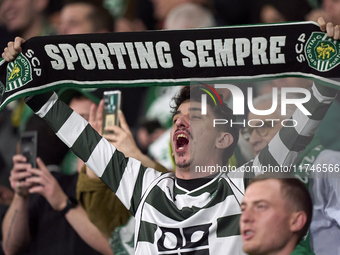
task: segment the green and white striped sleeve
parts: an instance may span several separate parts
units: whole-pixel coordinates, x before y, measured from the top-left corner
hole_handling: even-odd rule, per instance
[[[310,115],[306,115],[298,108],[291,117],[294,121],[290,121],[285,124],[286,126],[291,125],[290,127],[282,127],[280,130],[270,142],[253,161],[253,166],[294,166],[297,160],[299,153],[301,153],[311,141],[318,127],[335,97],[336,93],[336,90],[313,83],[311,99],[302,105],[312,114]]]
[[[154,179],[162,174],[152,169],[143,167],[138,160],[131,158],[127,158],[105,139],[100,136],[91,126],[88,122],[64,103],[60,101],[55,93],[47,93],[45,94],[29,97],[25,100],[27,104],[39,117],[43,118],[56,134],[78,157],[82,159],[89,168],[109,186],[127,208],[134,214],[136,210],[143,192]]]

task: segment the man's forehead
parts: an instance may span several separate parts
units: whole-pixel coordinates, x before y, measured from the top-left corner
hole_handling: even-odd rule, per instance
[[[181,111],[181,109],[185,109],[184,108],[192,111],[193,110],[201,110],[202,106],[201,102],[193,100],[187,99],[189,100],[187,100],[183,102],[179,105],[178,110]],[[210,107],[209,104],[208,106]]]
[[[268,200],[268,201],[272,200],[279,199],[281,190],[281,184],[278,180],[272,179],[265,179],[267,180],[263,180],[255,182],[249,185],[247,189],[246,190],[244,198],[246,199],[253,200]]]

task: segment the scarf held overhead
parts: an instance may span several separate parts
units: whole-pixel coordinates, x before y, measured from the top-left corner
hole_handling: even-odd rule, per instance
[[[126,86],[154,86],[189,85],[196,82],[215,83],[256,81],[291,76],[313,79],[328,86],[338,87],[340,83],[338,78],[340,71],[340,43],[327,37],[325,33],[320,32],[319,26],[313,22],[298,22],[296,23],[225,27],[185,30],[149,31],[141,32],[53,36],[31,38],[22,45],[23,50],[14,62],[8,63],[0,57],[0,91],[1,101],[0,110],[7,104],[15,99],[65,87],[80,87],[84,88]]]

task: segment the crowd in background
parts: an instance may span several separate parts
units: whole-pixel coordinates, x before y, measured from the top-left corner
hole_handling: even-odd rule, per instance
[[[26,40],[35,36],[119,32],[132,32],[161,29],[186,29],[206,27],[300,21],[316,21],[321,15],[328,22],[340,25],[340,0],[332,0],[165,0],[68,0],[0,0],[0,49],[5,48],[8,42],[19,36]],[[174,170],[169,143],[169,134],[172,123],[170,100],[181,87],[175,87],[125,88],[116,88],[122,91],[122,105],[121,128],[114,131],[121,136],[113,143],[118,149],[129,140],[133,150],[127,149],[128,156],[134,156],[159,171]],[[109,238],[116,227],[126,224],[131,215],[118,201],[112,200],[111,192],[65,147],[56,143],[46,132],[41,131],[38,139],[39,143],[38,154],[55,178],[67,195],[78,199],[84,207],[89,218],[103,235],[97,238]],[[5,106],[0,115],[0,205],[2,220],[16,195],[17,188],[9,178],[11,170],[20,168],[20,158],[13,158],[19,151],[18,146],[21,134],[28,130],[45,130],[45,126],[35,119],[33,113],[20,99]],[[80,234],[84,230],[74,225],[72,218],[62,221],[59,215],[39,221],[39,217],[31,214],[39,214],[43,211],[52,215],[56,209],[53,205],[53,195],[39,193],[50,203],[51,207],[46,202],[43,206],[40,197],[30,197],[30,206],[26,208],[30,218],[27,223],[31,228],[31,240],[24,240],[30,244],[33,235],[44,240],[49,239],[49,231],[41,232],[40,229],[47,228],[43,223],[54,219],[56,224],[49,226],[64,231],[75,231],[62,237],[50,237],[68,244],[64,248],[69,250],[71,254],[97,254],[96,252],[111,254],[109,250],[97,250],[97,246],[87,242],[87,237]],[[315,179],[310,185],[311,192],[317,193],[318,189],[332,189],[327,193],[312,197],[315,204],[314,212],[318,224],[324,224],[335,238],[340,238],[340,195],[339,181],[322,181]],[[337,134],[340,129],[339,98],[337,98],[319,129],[317,136],[318,140],[314,145],[328,150],[325,156],[332,154],[332,162],[340,162],[340,157],[337,153],[340,149],[340,140]],[[241,138],[235,154],[230,163],[239,166],[254,157],[270,140],[273,136],[268,135],[268,141],[260,140],[271,132],[276,133],[280,127],[276,126],[272,131],[270,127],[262,134],[246,130],[248,137]],[[60,99],[66,94],[70,95],[66,101],[74,110],[89,120],[92,102],[98,104],[104,90],[100,89],[94,92],[68,90],[59,91]],[[257,97],[271,92],[273,87],[296,87],[311,88],[311,81],[295,78],[289,78],[269,82],[245,85],[255,87]],[[319,226],[312,223],[312,229],[316,234],[313,243],[316,254],[328,254],[326,249],[337,244],[319,241],[326,239]],[[92,195],[94,191],[106,201],[107,207],[94,204]],[[24,246],[32,254],[40,254],[35,251],[43,241]],[[224,100],[231,105],[233,100],[228,90],[221,90]],[[73,250],[73,246],[82,246],[83,250]],[[148,160],[156,161],[156,166]],[[90,245],[86,247],[82,240]],[[101,209],[95,213],[94,208]],[[73,228],[66,224],[66,220]],[[25,194],[20,195],[26,198]]]

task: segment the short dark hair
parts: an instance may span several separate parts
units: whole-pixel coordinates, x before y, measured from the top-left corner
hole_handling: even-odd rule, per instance
[[[114,25],[115,19],[107,9],[102,5],[102,1],[96,0],[65,0],[64,2],[64,6],[75,4],[84,4],[88,5],[92,7],[91,9],[92,9],[87,18],[90,19],[91,22],[93,26],[94,31],[97,31],[103,29],[110,31],[108,32],[113,32],[114,30]]]
[[[171,106],[173,111],[171,112],[175,113],[183,102],[187,100],[192,100],[197,102],[201,102],[201,95],[207,93],[203,89],[207,90],[207,86],[195,85],[193,86],[186,86],[182,88],[179,92],[173,99],[174,105]],[[227,104],[223,102],[223,96],[219,95],[222,101],[222,105],[220,104],[216,104],[211,97],[207,97],[207,103],[213,111],[216,117],[222,119],[227,119],[230,123],[229,119],[236,123],[236,116],[234,116],[232,111]],[[223,159],[223,163],[226,164],[233,154],[236,148],[238,142],[239,136],[239,128],[235,125],[221,125],[223,130],[231,134],[233,138],[233,143],[229,147],[225,149],[225,156]]]
[[[278,180],[281,184],[281,192],[282,196],[286,201],[292,205],[292,208],[295,208],[296,211],[305,211],[307,218],[307,220],[303,228],[298,233],[299,237],[299,241],[301,241],[308,231],[312,218],[313,205],[311,197],[309,192],[307,188],[303,182],[298,179],[287,173],[265,173],[260,175],[259,175],[254,178],[249,182],[249,186],[254,183],[257,182],[270,179],[274,179]]]
[[[92,12],[90,13],[88,18],[91,20],[95,31],[102,29],[108,30],[109,32],[113,32],[114,30],[114,24],[115,20],[114,18],[107,9],[102,6],[98,5],[93,5],[94,7]]]

